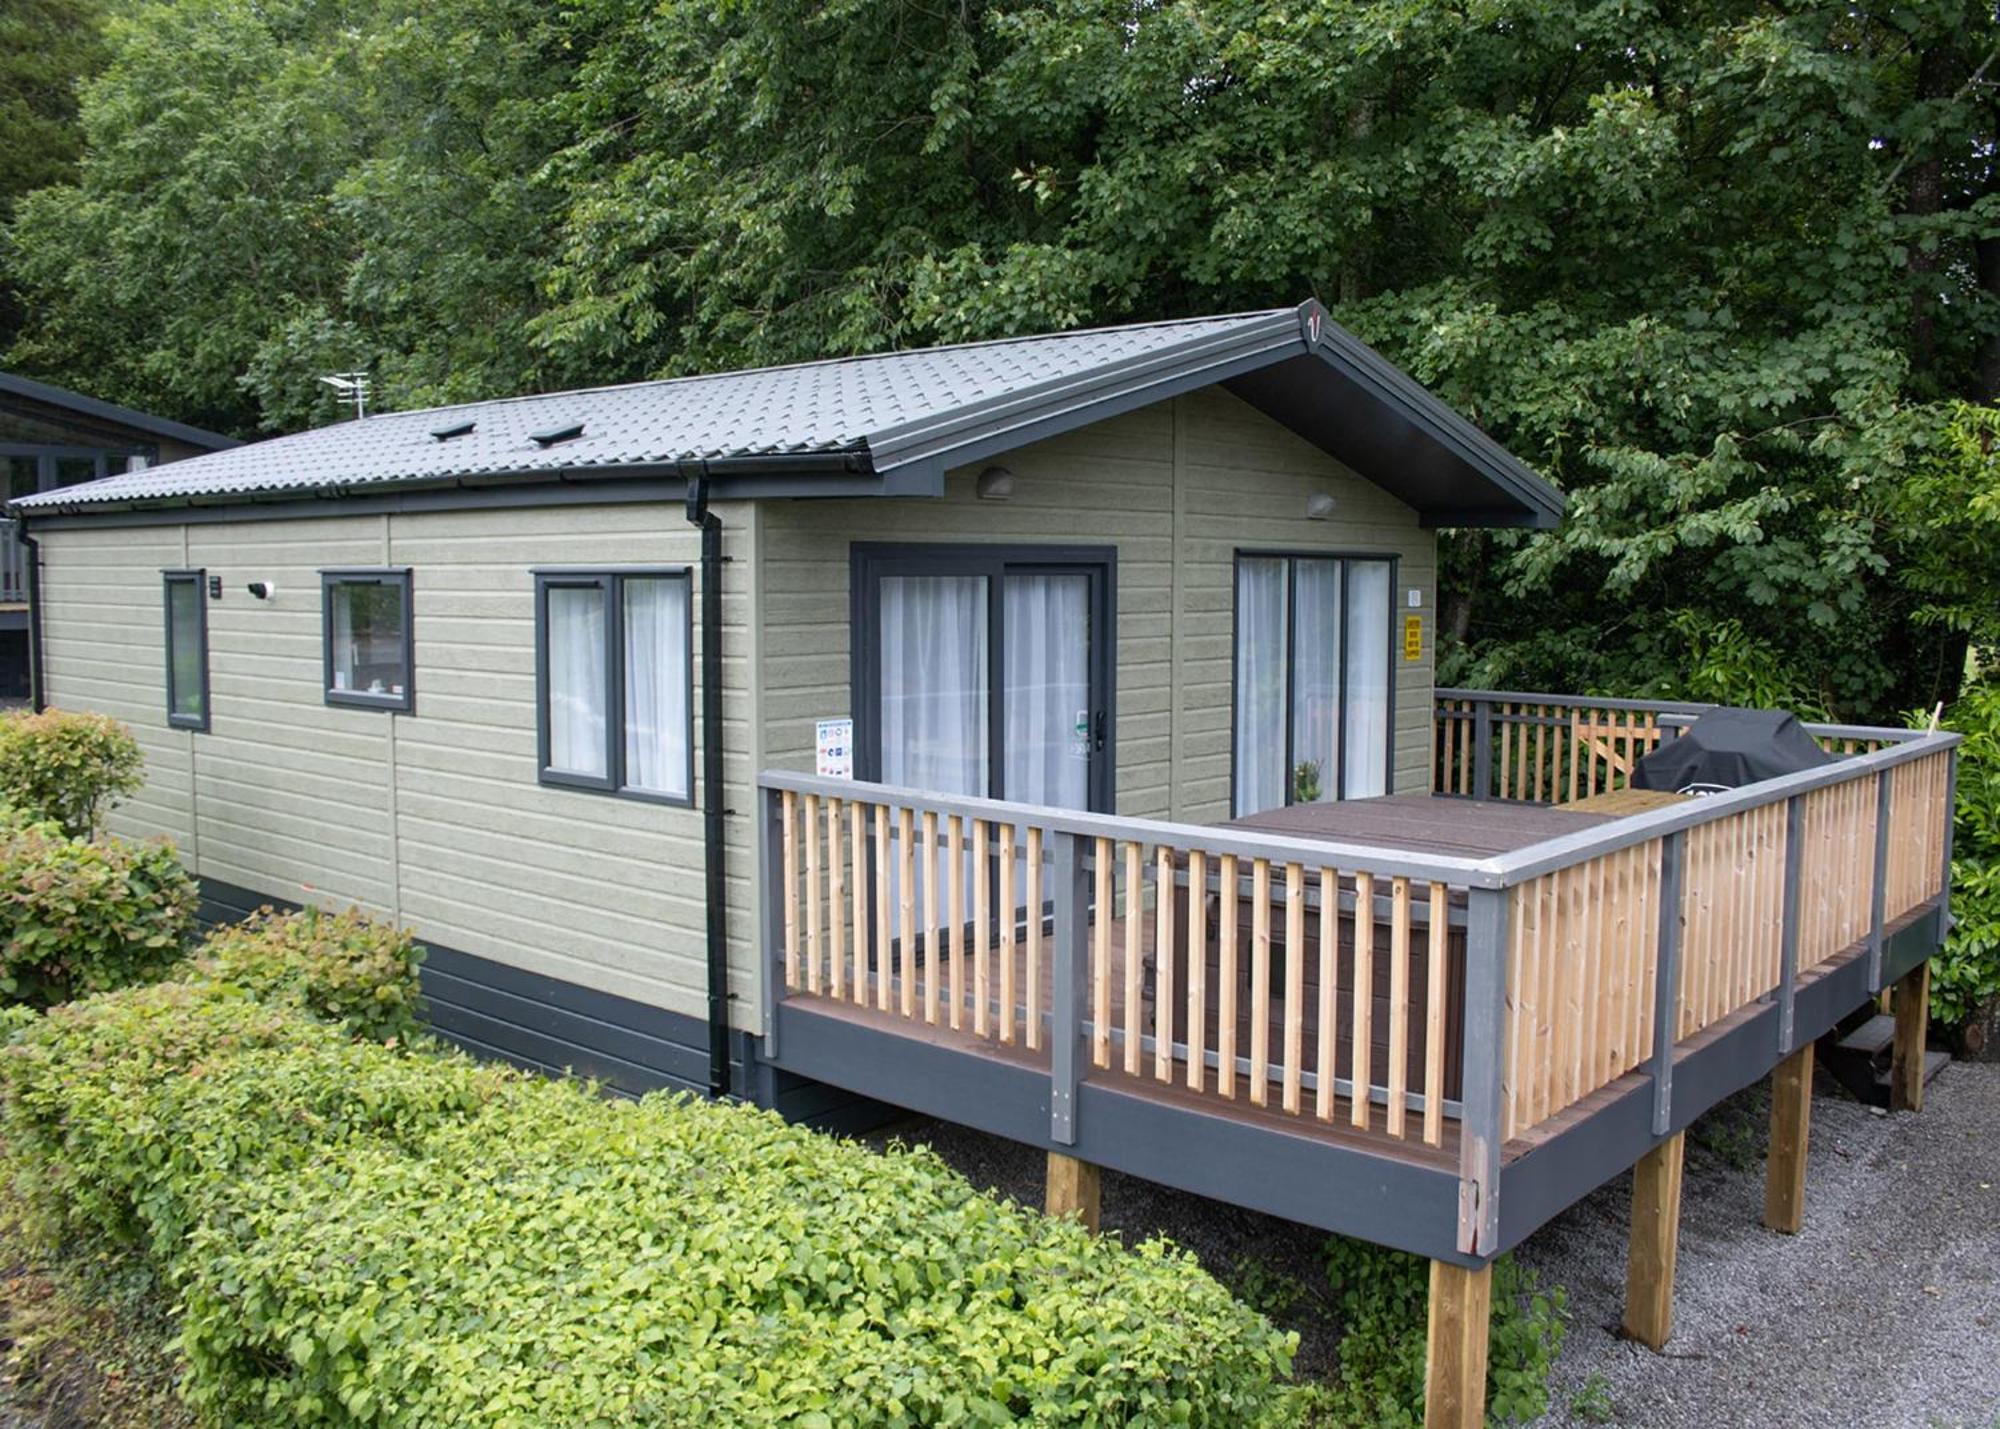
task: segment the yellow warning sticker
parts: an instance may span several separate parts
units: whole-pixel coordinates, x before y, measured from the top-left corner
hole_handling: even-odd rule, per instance
[[[1405,617],[1403,631],[1403,652],[1406,662],[1418,662],[1422,657],[1423,646],[1422,631],[1422,618],[1417,615],[1409,615]]]

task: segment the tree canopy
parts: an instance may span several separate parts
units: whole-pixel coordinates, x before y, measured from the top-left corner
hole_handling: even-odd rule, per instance
[[[1954,692],[1967,646],[1995,640],[2000,571],[1981,494],[1997,488],[1990,406],[2000,394],[2000,28],[1988,4],[1589,0],[1117,0],[821,0],[569,0],[134,0],[104,22],[105,65],[80,65],[80,160],[17,203],[3,257],[26,311],[8,363],[115,398],[250,435],[335,418],[317,373],[365,365],[395,406],[1051,328],[1292,303],[1311,295],[1570,492],[1571,518],[1553,535],[1464,534],[1447,542],[1446,677],[1536,687],[1755,696],[1851,717],[1877,717]]]

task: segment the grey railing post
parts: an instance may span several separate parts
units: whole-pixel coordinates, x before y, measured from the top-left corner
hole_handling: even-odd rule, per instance
[[[784,933],[785,898],[791,893],[783,885],[783,796],[778,790],[759,790],[764,805],[763,816],[759,821],[759,866],[762,871],[765,898],[763,924],[764,950],[763,1024],[764,1058],[775,1059],[778,1055],[778,1004],[785,994]]]
[[[1951,930],[1950,903],[1955,826],[1956,782],[1958,767],[1958,746],[1946,750],[1947,772],[1944,806],[1945,827],[1943,837],[1941,880],[1938,910],[1938,935],[1941,940]]]
[[[1786,837],[1782,910],[1779,983],[1777,991],[1778,1019],[1778,1049],[1781,1056],[1788,1056],[1794,1049],[1794,1023],[1799,932],[1799,913],[1802,858],[1801,839],[1805,800],[1803,795],[1795,795],[1787,800]]]
[[[1475,700],[1473,789],[1469,792],[1474,799],[1490,798],[1493,786],[1492,755],[1492,701],[1481,694]]]
[[[1083,1015],[1088,991],[1089,883],[1084,858],[1084,841],[1075,835],[1057,832],[1054,837],[1051,889],[1054,906],[1053,937],[1053,973],[1051,997],[1050,1139],[1061,1146],[1077,1144],[1077,1091],[1089,1056]]]
[[[1682,928],[1682,902],[1686,849],[1686,831],[1677,831],[1665,835],[1662,841],[1662,875],[1658,922],[1658,949],[1654,995],[1652,1066],[1654,1101],[1652,1124],[1654,1136],[1665,1136],[1671,1120],[1673,1063],[1678,1027],[1679,962]]]
[[[1469,890],[1464,1003],[1465,1033],[1462,1082],[1462,1120],[1458,1249],[1468,1254],[1485,1252],[1498,1241],[1498,1191],[1502,1146],[1502,1063],[1505,1055],[1509,890],[1476,888]]]
[[[1870,930],[1868,945],[1869,986],[1871,993],[1879,993],[1882,987],[1883,948],[1886,916],[1886,879],[1888,860],[1891,801],[1891,777],[1888,768],[1877,773],[1877,801]]]

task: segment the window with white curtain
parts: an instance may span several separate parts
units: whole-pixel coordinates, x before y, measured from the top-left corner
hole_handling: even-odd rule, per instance
[[[1239,817],[1296,802],[1376,796],[1387,792],[1393,696],[1390,661],[1392,561],[1283,554],[1239,553],[1236,564],[1234,667],[1234,813]]]
[[[538,738],[541,782],[683,804],[692,798],[691,607],[689,571],[680,570],[537,572]]]

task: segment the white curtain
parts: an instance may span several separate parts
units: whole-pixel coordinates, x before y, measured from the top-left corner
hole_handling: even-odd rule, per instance
[[[547,592],[547,629],[549,765],[552,770],[601,778],[607,776],[607,672],[605,664],[606,597],[602,586],[551,586]]]
[[[880,583],[881,659],[881,771],[885,783],[947,793],[985,795],[988,781],[988,590],[984,577],[886,577]]]
[[[635,790],[677,798],[689,797],[688,581],[677,579],[630,578],[623,580],[624,784]]]
[[[1341,563],[1331,559],[1301,559],[1294,561],[1295,601],[1291,703],[1293,764],[1288,792],[1295,801],[1308,791],[1318,800],[1333,800],[1338,794],[1340,707]]]
[[[1287,562],[1281,558],[1245,558],[1239,561],[1236,598],[1235,814],[1240,817],[1287,803],[1286,756]]]
[[[1344,797],[1357,798],[1379,796],[1387,791],[1387,761],[1389,717],[1390,564],[1379,561],[1355,561],[1349,566],[1347,739],[1344,766]]]
[[[1004,600],[1004,788],[1009,800],[1076,809],[1089,807],[1092,726],[1089,674],[1090,638],[1090,577],[1083,575],[1023,574],[1006,577]]]
[[[176,579],[167,583],[171,640],[171,670],[170,711],[176,715],[198,718],[203,712],[201,618],[202,589],[197,581]]]

